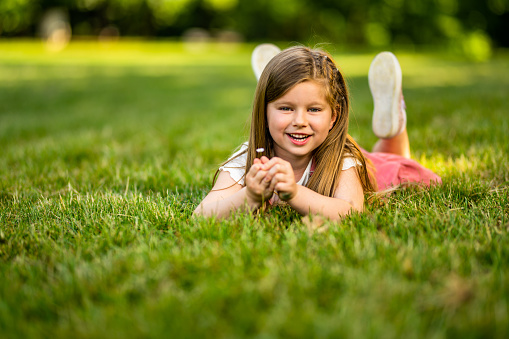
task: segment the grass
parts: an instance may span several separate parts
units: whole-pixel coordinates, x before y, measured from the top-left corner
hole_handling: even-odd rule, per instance
[[[324,222],[322,232],[309,232],[306,224],[321,226],[323,221],[303,219],[288,209],[278,208],[257,216],[237,214],[224,221],[191,218],[192,210],[209,189],[215,168],[245,139],[255,81],[249,66],[251,46],[246,44],[225,52],[213,44],[201,53],[191,52],[179,43],[131,42],[103,45],[90,42],[74,43],[58,54],[47,53],[39,42],[0,40],[0,337],[188,337],[239,338],[307,337],[504,338],[509,336],[509,181],[507,95],[509,84],[509,60],[502,50],[489,62],[477,64],[442,54],[398,53],[404,74],[404,86],[414,158],[442,176],[443,185],[429,190],[401,190],[362,214],[354,214],[338,223]],[[376,141],[370,130],[371,101],[366,76],[372,54],[344,53],[335,57],[349,81],[353,106],[349,131],[367,149]]]

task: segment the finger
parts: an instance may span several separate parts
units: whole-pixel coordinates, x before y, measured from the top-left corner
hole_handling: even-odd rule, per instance
[[[252,182],[257,184],[258,185],[260,184],[266,174],[266,171],[263,171],[259,169],[260,165],[253,165],[250,169],[246,176],[246,180],[250,180]]]
[[[264,170],[268,170],[274,166],[274,165],[279,163],[281,160],[281,159],[277,157],[272,157],[274,158],[268,159],[268,157],[266,162],[263,162],[263,168]]]
[[[287,168],[293,172],[293,169],[290,163],[280,158],[276,157],[273,158],[268,161],[268,162],[263,164],[263,170],[268,170],[273,167],[277,165],[278,165],[281,167]]]
[[[246,178],[246,185],[248,188],[248,190],[258,196],[264,196],[268,194],[266,192],[268,187],[270,186],[270,182],[264,182],[263,180],[266,173],[263,171],[258,171],[254,173],[249,173],[249,174]]]
[[[263,155],[260,159],[261,163],[263,164],[267,163],[270,159],[268,157],[264,156]]]
[[[270,175],[269,174],[268,172],[264,177],[263,180],[264,183],[270,183],[272,181],[272,177],[274,176]]]
[[[268,175],[265,175],[261,182],[261,184],[265,187],[270,187],[270,186],[272,182],[272,178],[267,176]]]
[[[282,192],[286,191],[287,186],[285,185],[286,184],[281,182],[275,181],[274,189],[278,192]]]
[[[275,180],[271,180],[273,181],[270,181],[269,186],[268,185],[267,190],[269,190],[274,193],[277,193],[275,188],[277,183]]]
[[[255,174],[254,179],[257,183],[263,183],[264,181],[265,175],[266,177],[267,172],[262,170],[260,170]]]
[[[277,175],[281,176],[288,175],[288,173],[286,172],[284,167],[279,164],[277,164],[274,166],[269,170],[267,176],[268,174],[271,178],[276,176]],[[279,180],[281,180],[280,178]]]
[[[294,177],[291,176],[286,173],[282,172],[277,172],[279,173],[274,174],[273,180],[283,183],[291,183],[295,181]]]
[[[279,173],[280,169],[280,165],[278,164],[277,164],[271,168],[267,173],[264,180],[271,181],[272,181],[273,177],[278,173]]]
[[[275,188],[276,182],[272,180],[272,181],[269,182],[269,186],[267,188],[268,191],[273,192],[275,191]]]
[[[285,182],[279,181],[275,183],[274,189],[279,192],[294,192],[297,186],[296,184]]]
[[[262,169],[263,165],[260,163],[254,163],[250,168],[249,172],[247,173],[251,173],[255,174],[261,170],[264,170]]]

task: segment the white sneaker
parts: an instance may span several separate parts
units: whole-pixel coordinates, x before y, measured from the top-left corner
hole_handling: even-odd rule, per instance
[[[272,44],[266,43],[257,46],[253,51],[252,54],[251,62],[253,70],[257,79],[259,79],[265,67],[274,56],[278,54],[281,50],[276,46]]]
[[[406,126],[406,118],[405,105],[402,93],[402,74],[400,65],[395,55],[389,52],[382,52],[377,55],[371,63],[368,75],[369,84],[374,103],[374,109],[372,123],[372,128],[375,135],[380,138],[391,138],[401,133]]]

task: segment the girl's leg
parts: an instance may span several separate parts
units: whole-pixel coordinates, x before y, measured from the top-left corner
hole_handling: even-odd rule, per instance
[[[257,46],[252,53],[251,62],[253,70],[257,79],[259,79],[265,67],[272,58],[281,51],[278,47],[272,44],[266,43]]]
[[[406,158],[410,158],[410,149],[409,140],[406,128],[404,128],[402,132],[395,136],[391,138],[387,139],[379,139],[375,144],[373,148],[373,152],[382,152],[391,153],[395,154],[400,155]]]
[[[382,52],[375,57],[371,64],[369,71],[369,84],[374,102],[374,109],[372,125],[374,134],[380,138],[373,148],[373,152],[384,152],[396,154],[410,159],[410,148],[408,136],[406,129],[406,118],[405,105],[402,93],[402,78],[400,65],[396,57],[391,52]]]

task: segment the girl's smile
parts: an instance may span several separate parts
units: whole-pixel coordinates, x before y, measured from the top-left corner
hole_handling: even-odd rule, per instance
[[[268,125],[271,136],[274,141],[275,155],[287,160],[304,157],[309,161],[312,151],[322,144],[327,136],[335,121],[336,117],[326,99],[323,86],[320,82],[312,81],[305,81],[296,85],[292,88],[284,95],[267,105],[267,115]]]
[[[304,145],[309,139],[310,135],[297,133],[288,133],[287,135],[294,144],[299,145]]]

